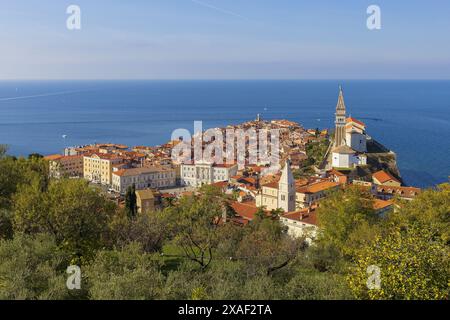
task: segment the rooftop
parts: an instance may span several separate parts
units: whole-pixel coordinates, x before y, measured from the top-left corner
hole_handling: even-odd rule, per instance
[[[392,180],[400,183],[400,181],[387,172],[383,170],[379,170],[381,171],[376,172],[371,176],[380,182],[380,183],[384,183],[389,181]]]
[[[298,187],[297,186],[296,192],[301,193],[306,193],[311,194],[319,192],[333,188],[337,187],[341,184],[335,182],[329,181],[321,181],[323,182],[319,182],[304,186]]]

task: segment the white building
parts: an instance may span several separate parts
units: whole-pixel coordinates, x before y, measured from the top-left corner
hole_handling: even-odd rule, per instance
[[[280,180],[278,186],[278,208],[284,209],[284,212],[290,212],[295,210],[296,206],[296,195],[295,182],[290,165],[291,165],[288,159],[285,163]]]
[[[346,145],[358,152],[367,152],[367,138],[365,130],[365,124],[358,120],[350,117],[346,119],[346,126],[345,128],[346,132],[345,137]]]
[[[121,194],[124,194],[128,188],[134,184],[136,189],[139,190],[150,188],[154,188],[156,189],[172,187],[176,186],[176,173],[175,169],[163,167],[156,166],[152,167],[146,167],[126,169],[119,170],[112,173],[112,189]]]
[[[316,220],[316,212],[308,208],[296,212],[292,212],[285,214],[280,217],[280,222],[288,228],[287,233],[291,236],[295,238],[299,238],[304,237],[307,243],[311,244],[316,237],[318,232],[318,228]]]
[[[348,146],[344,145],[334,148],[332,151],[332,166],[336,168],[353,168],[359,165],[367,165],[367,155],[363,154],[357,152]]]
[[[200,163],[198,162],[194,164],[180,164],[180,176],[181,184],[185,186],[192,186],[197,187],[223,181],[229,181],[231,177],[237,175],[238,168],[237,164],[222,164]]]

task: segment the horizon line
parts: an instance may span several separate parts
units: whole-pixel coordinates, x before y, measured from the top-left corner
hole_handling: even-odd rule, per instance
[[[450,81],[450,78],[122,78],[124,79],[118,78],[21,78],[1,79],[0,77],[0,82],[17,81]]]

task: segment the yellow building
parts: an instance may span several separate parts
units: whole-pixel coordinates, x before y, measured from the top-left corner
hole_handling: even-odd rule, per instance
[[[263,206],[268,210],[274,210],[278,209],[278,182],[272,182],[262,186],[261,194],[257,196],[257,197],[256,201],[258,206]]]
[[[153,191],[149,189],[145,189],[147,190],[139,190],[135,192],[136,196],[136,199],[137,209],[139,213],[147,213],[155,211],[155,196]]]
[[[296,202],[298,208],[306,208],[310,206],[325,197],[327,192],[339,188],[340,183],[329,181],[321,181],[318,182],[298,187],[296,191]]]
[[[372,176],[373,182],[378,185],[390,186],[399,187],[401,186],[401,182],[397,179],[387,172],[383,170],[379,170],[381,171],[375,172]]]
[[[310,206],[325,197],[327,191],[339,188],[339,183],[328,181],[321,181],[305,185],[297,186],[295,192],[295,209],[287,210],[283,210],[286,212],[294,211],[296,209],[306,208]],[[280,208],[282,208],[283,198],[280,193],[279,182],[273,182],[262,186],[261,193],[256,196],[256,204],[258,207],[263,206],[268,210],[274,210]]]
[[[104,185],[110,185],[112,181],[112,176],[113,166],[119,164],[123,162],[123,158],[115,154],[99,153],[95,153],[91,155],[85,155],[83,158],[83,166],[84,178],[88,180],[96,183],[100,183]]]

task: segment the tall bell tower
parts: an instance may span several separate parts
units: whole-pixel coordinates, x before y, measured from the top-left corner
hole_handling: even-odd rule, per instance
[[[291,164],[289,159],[287,159],[283,168],[281,177],[279,181],[278,200],[278,207],[284,210],[284,212],[290,212],[295,211],[296,208],[295,195],[296,197],[295,182],[291,168]]]
[[[345,135],[346,113],[346,109],[344,100],[343,91],[341,86],[339,86],[339,95],[337,104],[336,108],[335,119],[335,129],[334,146],[337,147],[344,145],[345,145]]]

